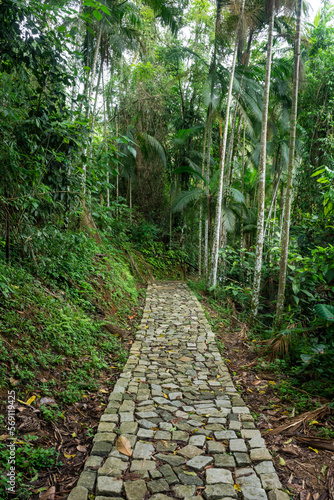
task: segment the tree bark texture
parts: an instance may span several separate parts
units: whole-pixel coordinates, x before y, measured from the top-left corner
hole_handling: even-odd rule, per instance
[[[275,11],[274,8],[274,2],[271,7],[269,27],[268,28],[268,38],[267,49],[266,68],[262,117],[261,142],[258,190],[258,208],[257,229],[256,252],[252,299],[251,304],[251,320],[255,320],[258,314],[260,291],[263,248],[264,236],[264,213],[265,191],[266,159],[267,135],[268,107],[269,103],[270,83],[272,55],[273,33]]]
[[[293,178],[296,131],[298,97],[299,75],[300,50],[301,40],[301,14],[302,0],[298,0],[297,9],[297,17],[295,41],[294,67],[293,86],[292,103],[290,127],[290,136],[289,157],[287,181],[284,215],[283,234],[282,232],[281,246],[280,269],[276,311],[275,326],[278,329],[282,321],[282,317],[284,308],[284,300],[286,281],[289,241],[289,237],[291,214],[291,208],[293,192],[293,188],[292,184]]]

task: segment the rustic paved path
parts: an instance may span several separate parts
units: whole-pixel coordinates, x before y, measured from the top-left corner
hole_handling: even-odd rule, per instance
[[[256,500],[288,500],[289,496],[283,492],[269,453],[247,407],[235,388],[215,343],[214,336],[200,304],[186,285],[178,282],[158,282],[148,286],[146,305],[141,325],[126,365],[109,398],[109,403],[99,425],[92,451],[78,482],[78,486],[69,495],[68,500],[86,500],[95,496],[96,500],[118,499],[137,500],[203,499],[210,500],[233,499]],[[116,441],[119,436],[126,436],[134,453],[130,457],[117,451]]]

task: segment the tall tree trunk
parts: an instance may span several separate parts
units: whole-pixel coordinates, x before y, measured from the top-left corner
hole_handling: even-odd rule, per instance
[[[264,240],[266,239],[267,231],[268,233],[268,228],[270,228],[270,221],[273,209],[275,205],[277,199],[278,189],[282,172],[283,170],[283,164],[279,169],[279,171],[277,175],[277,177],[274,183],[272,196],[271,203],[267,217],[267,222],[264,231]]]
[[[105,90],[103,72],[103,68],[102,71],[102,81],[103,103],[104,125],[104,131],[105,151],[107,164],[107,168],[109,168],[109,163],[107,155],[108,151],[107,134],[107,126],[106,105],[106,101]],[[107,204],[108,209],[110,206],[110,199],[109,178],[109,171],[107,170],[106,176],[107,188],[106,192]],[[102,67],[102,62],[101,65]]]
[[[78,79],[79,58],[75,56],[74,68],[75,72],[74,77],[74,82],[72,90],[71,103],[71,110],[72,118],[74,121],[74,111],[77,95],[79,84],[78,85],[79,77]],[[77,28],[78,30],[76,38],[76,42],[75,44],[77,48],[79,48],[81,44],[82,40],[81,39],[82,19],[83,5],[83,0],[79,0],[79,11],[77,21]]]
[[[283,182],[281,188],[281,193],[279,205],[280,212],[279,231],[279,242],[281,242],[281,241],[283,226],[284,217],[285,203],[286,196],[285,195],[285,188],[283,184]]]
[[[216,214],[214,233],[212,249],[211,266],[211,270],[209,282],[209,285],[215,287],[217,283],[218,257],[220,235],[222,199],[224,176],[225,161],[227,138],[228,127],[230,107],[232,98],[232,90],[237,56],[239,32],[239,27],[238,28],[235,43],[230,78],[228,93],[223,137],[222,148],[220,159],[220,175],[218,195]],[[242,20],[245,0],[242,0],[242,3],[239,15],[239,26]]]
[[[253,291],[251,305],[251,320],[254,321],[257,317],[259,305],[261,277],[262,260],[264,236],[264,212],[265,190],[266,160],[267,132],[268,110],[269,101],[270,83],[272,55],[273,33],[275,11],[274,8],[274,2],[272,2],[270,8],[271,8],[269,25],[268,30],[267,56],[263,104],[261,138],[261,146],[259,172],[258,197],[257,239],[256,242],[256,251],[255,266],[253,284]]]
[[[241,263],[243,279],[243,283],[244,281],[244,223],[243,219],[244,217],[243,204],[241,205],[240,220],[240,245]],[[242,155],[242,159],[241,182],[241,192],[244,197],[244,186],[245,164],[245,146],[246,126],[244,121],[243,130],[243,136]]]
[[[89,83],[88,88],[87,104],[86,115],[87,121],[90,116],[90,104],[91,96],[95,78],[96,68],[97,59],[101,41],[102,30],[102,26],[100,22],[96,42],[94,53],[92,69],[92,72]],[[85,206],[86,184],[87,168],[86,161],[83,166],[83,186],[82,190],[83,196],[83,206]],[[85,156],[87,156],[87,152],[91,150],[87,147],[85,149]],[[94,122],[92,128],[94,128]],[[94,121],[94,114],[93,119]],[[96,99],[95,102],[96,104]]]
[[[117,167],[116,172],[117,170],[116,177],[116,216],[118,219],[119,211],[118,207],[119,191],[119,178],[118,161],[119,157],[118,152],[118,143],[116,143],[116,153],[117,163]],[[118,137],[119,129],[119,125],[118,120],[119,122],[118,113],[115,117],[116,136],[116,140]],[[116,110],[117,112],[117,108],[116,106]]]
[[[202,271],[202,234],[203,212],[203,203],[202,201],[200,205],[199,222],[199,238],[198,261],[198,268],[199,276],[201,279]],[[204,179],[205,167],[205,158],[206,146],[206,142],[208,123],[208,119],[207,117],[206,121],[204,133],[203,148],[202,170],[201,174]],[[202,192],[204,189],[204,182],[205,181],[201,180],[201,186]]]
[[[281,245],[280,269],[275,322],[275,328],[279,328],[282,322],[282,318],[284,307],[284,301],[288,255],[290,222],[291,216],[291,208],[293,192],[292,179],[293,181],[294,160],[296,133],[297,112],[298,98],[299,72],[300,55],[301,33],[301,12],[302,0],[298,0],[297,9],[297,17],[295,41],[294,68],[293,87],[290,132],[289,162],[288,167],[286,194],[283,231]]]
[[[208,276],[209,249],[209,229],[210,207],[210,194],[209,190],[210,174],[211,149],[212,122],[212,107],[210,104],[209,111],[208,122],[207,145],[207,156],[206,179],[206,194],[207,208],[205,222],[205,236],[204,257],[205,273],[206,279]]]

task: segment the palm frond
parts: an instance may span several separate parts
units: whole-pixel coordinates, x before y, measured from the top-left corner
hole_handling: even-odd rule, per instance
[[[181,211],[189,204],[199,199],[203,193],[203,190],[200,188],[196,188],[190,191],[182,191],[175,199],[172,205],[172,209],[174,213],[175,212]]]
[[[165,150],[163,146],[160,141],[158,141],[155,137],[151,135],[146,133],[141,133],[143,134],[138,134],[138,138],[143,148],[143,152],[147,154],[153,153],[157,154],[160,159],[165,167],[166,167],[167,163],[167,159]]]
[[[234,231],[236,223],[236,215],[233,210],[229,207],[224,206],[226,207],[222,207],[222,212],[221,210],[222,216],[222,220],[227,232],[230,233]]]

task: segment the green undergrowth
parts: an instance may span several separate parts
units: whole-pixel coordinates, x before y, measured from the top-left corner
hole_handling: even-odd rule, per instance
[[[0,358],[2,362],[0,376],[3,387],[10,387],[13,379],[18,384],[24,384],[27,394],[39,385],[45,395],[52,395],[56,390],[58,399],[67,403],[74,403],[86,390],[95,390],[100,371],[108,368],[108,356],[116,356],[119,367],[126,361],[126,354],[119,339],[106,331],[104,325],[106,321],[122,325],[126,316],[137,303],[138,295],[135,281],[129,270],[128,263],[122,254],[114,250],[99,246],[91,239],[82,234],[71,234],[46,255],[47,264],[38,268],[34,274],[24,266],[12,265],[0,262],[0,272],[2,283],[2,300],[0,316]],[[53,373],[48,376],[43,373],[52,369]]]
[[[138,301],[145,295],[145,287],[140,285],[145,279],[145,269],[142,279],[132,271],[127,252],[111,247],[107,240],[100,244],[83,232],[57,232],[41,239],[34,261],[19,257],[13,248],[11,264],[6,263],[0,253],[0,368],[1,414],[7,415],[7,395],[15,390],[16,402],[24,408],[36,410],[43,429],[50,424],[62,425],[69,408],[99,393],[101,386],[106,394],[111,390],[117,374],[124,367],[128,354],[127,343],[107,329],[108,325],[114,325],[133,334],[142,316]],[[42,471],[57,470],[62,466],[58,451],[44,440],[24,430],[16,429],[16,495],[10,497],[20,499],[31,498],[32,485]],[[4,430],[0,439],[0,451],[5,469],[8,468],[9,449],[7,445],[8,419],[2,418],[0,425]],[[0,490],[0,499],[7,498],[5,488],[5,476],[1,473]],[[41,404],[42,398],[52,398],[53,403]],[[136,265],[144,267],[142,258],[138,256]]]
[[[318,343],[311,344],[310,336],[300,334],[294,338],[292,333],[285,345],[284,357],[279,350],[273,347],[271,334],[267,329],[258,327],[254,329],[247,325],[247,336],[250,351],[257,355],[257,362],[250,369],[257,373],[269,372],[274,374],[277,381],[275,388],[276,395],[280,398],[281,402],[287,405],[298,414],[313,409],[326,401],[331,401],[334,393],[334,388],[332,375],[332,367],[328,367],[325,357],[325,346],[321,346],[323,353],[319,352]],[[235,312],[232,301],[225,296],[220,296],[216,289],[213,293],[207,292],[205,281],[191,281],[187,283],[200,301],[204,301],[210,308],[210,313],[206,312],[209,321],[214,331],[218,331],[233,324],[233,316],[237,315],[237,319],[242,323],[247,324],[247,315],[245,311]],[[223,357],[224,355],[224,346],[218,338],[217,345]],[[306,361],[303,363],[297,362],[300,358]],[[327,328],[331,328],[331,323],[327,322]],[[328,377],[324,375],[327,369]],[[281,343],[285,340],[283,335]]]

